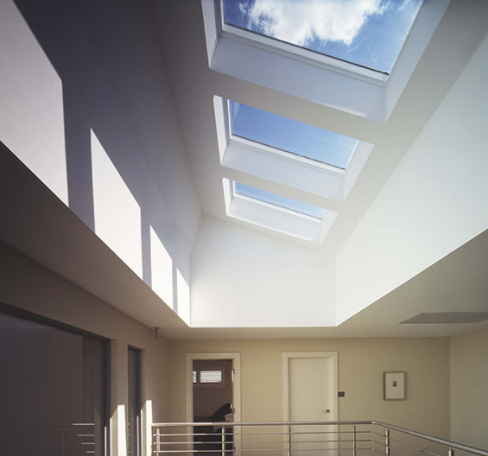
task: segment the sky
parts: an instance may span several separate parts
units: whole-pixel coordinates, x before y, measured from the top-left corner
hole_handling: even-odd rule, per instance
[[[322,53],[334,57],[383,72],[390,73],[422,4],[422,0],[224,0],[224,19],[225,23],[246,29]]]
[[[321,220],[323,219],[326,212],[325,209],[295,200],[279,195],[237,182],[235,182],[235,192],[236,194],[245,196],[287,209]]]
[[[346,169],[350,159],[357,145],[358,140],[264,111],[230,100],[229,102],[232,134],[276,148],[302,156],[343,169]]]

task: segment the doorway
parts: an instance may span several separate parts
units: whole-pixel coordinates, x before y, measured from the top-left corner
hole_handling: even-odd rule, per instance
[[[310,353],[284,353],[285,383],[284,387],[285,395],[285,421],[338,421],[338,399],[337,352],[312,352]],[[333,448],[332,444],[326,440],[337,440],[337,436],[332,433],[337,432],[337,426],[331,426],[324,429],[324,426],[307,426],[306,431],[314,433],[323,432],[331,432],[331,434],[316,434],[313,439],[310,435],[292,435],[291,441],[296,450],[303,449],[303,453],[295,450],[294,455],[306,454],[308,456],[323,454],[323,450]],[[291,432],[305,431],[303,427],[291,426]],[[305,442],[303,440],[316,440],[313,444]]]
[[[187,399],[186,416],[186,422],[198,422],[225,421],[224,412],[228,415],[229,408],[233,414],[233,421],[241,422],[241,394],[240,353],[188,353],[186,361],[186,395]],[[237,450],[240,443],[240,431],[235,427],[233,435],[233,446],[229,442],[230,449]],[[212,429],[212,432],[223,432],[219,429]]]

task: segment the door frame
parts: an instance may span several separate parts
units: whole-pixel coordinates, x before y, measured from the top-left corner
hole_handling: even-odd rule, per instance
[[[291,359],[304,358],[315,358],[332,359],[332,399],[332,412],[330,421],[339,421],[338,392],[338,351],[329,351],[327,352],[286,352],[283,354],[284,368],[284,416],[284,421],[288,422],[290,421],[289,398],[289,362]]]

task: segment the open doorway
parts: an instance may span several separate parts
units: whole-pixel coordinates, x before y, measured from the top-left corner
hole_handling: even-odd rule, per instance
[[[187,355],[187,385],[187,421],[198,423],[241,421],[240,409],[240,353],[192,353]],[[222,445],[222,432],[225,432],[226,454],[231,456],[233,451],[237,449],[240,439],[238,433],[228,425],[221,426],[211,426],[207,429],[203,429],[202,426],[195,427],[195,432],[210,434],[208,442],[200,437],[194,440],[194,449],[204,449],[209,452],[214,451],[221,453]],[[215,436],[215,442],[211,438]]]
[[[229,359],[207,360],[198,360],[193,360],[192,382],[193,380],[193,422],[200,422],[223,421],[233,421],[233,383],[234,377],[233,360]]]
[[[234,422],[233,395],[233,382],[234,378],[233,359],[219,359],[217,360],[194,360],[192,373],[193,389],[193,421],[198,423],[221,422]],[[194,449],[199,451],[204,450],[210,456],[222,454],[222,439],[225,439],[225,445],[226,455],[233,455],[233,429],[225,425],[217,426],[196,426],[194,430]]]

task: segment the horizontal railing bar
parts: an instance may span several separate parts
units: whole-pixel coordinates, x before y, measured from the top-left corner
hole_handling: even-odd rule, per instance
[[[373,439],[373,442],[377,444],[383,446],[381,447],[386,447],[387,445],[385,443],[381,442],[378,441]]]
[[[304,425],[368,425],[375,424],[375,422],[369,421],[315,421],[293,422],[227,422],[215,422],[183,423],[180,422],[176,423],[153,423],[153,427],[175,427],[210,426],[224,426],[228,427],[243,426],[286,426],[295,425],[299,426]]]
[[[413,431],[393,425],[387,424],[380,422],[372,421],[371,423],[382,427],[400,432],[434,442],[448,446],[482,456],[488,456],[488,451],[472,447],[440,438],[435,437]]]
[[[403,455],[404,456],[411,456],[410,454],[402,451],[403,450],[395,449],[395,451]]]
[[[432,455],[433,456],[442,456],[438,454],[433,452],[432,452],[426,448],[416,446],[412,444],[393,438],[391,436],[389,437],[390,441],[394,441],[403,445],[408,446],[421,452],[427,453]],[[374,442],[386,448],[386,444],[378,441],[374,440]],[[381,434],[376,432],[374,433],[379,436],[383,437],[385,436]],[[389,445],[391,446],[389,447],[393,449],[393,445]]]
[[[70,424],[62,424],[40,425],[36,425],[30,424],[24,425],[4,424],[0,425],[0,430],[3,428],[58,428],[69,428],[83,426],[95,426],[95,424],[93,423],[74,423]]]
[[[266,426],[330,426],[359,425],[374,425],[423,439],[429,441],[447,446],[473,454],[480,456],[488,456],[488,451],[443,439],[432,436],[393,425],[372,420],[370,421],[335,421],[319,422],[315,421],[297,422],[243,422],[241,423],[229,422],[184,423],[154,423],[153,427],[191,427],[214,426],[224,426],[228,428],[257,426],[261,427]]]
[[[243,436],[253,436],[276,435],[327,435],[350,434],[354,433],[351,431],[339,431],[337,432],[277,432],[255,433],[232,433],[234,432],[224,433],[228,436],[240,435]],[[220,435],[220,432],[213,433],[163,433],[165,434],[160,433],[159,436],[162,437],[189,436],[213,436]],[[373,431],[357,431],[356,434],[371,434]],[[153,436],[157,436],[158,434],[153,434]]]
[[[433,456],[440,456],[439,454],[429,451],[427,448],[419,447],[415,445],[399,440],[390,436],[390,440],[401,444],[417,450],[421,452],[430,454]]]
[[[371,450],[376,452],[381,455],[384,455],[384,453],[379,451],[379,450],[375,448],[371,448]]]
[[[302,449],[304,448],[287,450],[281,449],[243,449],[237,450],[241,453],[254,452],[277,452],[290,451],[291,453],[299,451],[299,452],[306,451],[339,451],[342,449],[337,447],[331,448],[322,448]],[[222,453],[222,450],[160,450],[156,450],[153,452],[158,454],[177,453],[213,453],[217,452]],[[355,450],[362,451],[370,451],[374,448],[358,448]],[[224,450],[225,453],[232,453],[236,450]]]
[[[208,442],[200,441],[169,441],[159,442],[160,445],[187,445],[191,444],[212,445],[221,445],[221,440],[211,442],[213,441]],[[309,440],[305,441],[293,441],[292,444],[297,445],[307,443],[343,443],[354,442],[354,440]],[[270,443],[282,444],[284,445],[289,443],[286,441],[250,441],[246,440],[242,443],[249,444],[272,444]],[[373,442],[373,440],[369,439],[356,439],[355,442]],[[226,444],[230,444],[232,442],[225,442]]]

